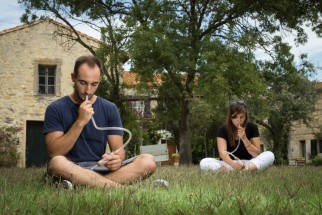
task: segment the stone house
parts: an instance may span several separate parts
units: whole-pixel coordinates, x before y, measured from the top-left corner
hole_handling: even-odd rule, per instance
[[[47,162],[48,157],[42,132],[44,113],[48,104],[62,96],[70,94],[72,90],[72,82],[70,76],[73,70],[74,62],[78,56],[91,53],[79,43],[70,43],[65,39],[53,36],[56,31],[71,31],[68,27],[60,23],[50,19],[46,19],[0,31],[0,61],[1,65],[0,70],[0,123],[3,127],[7,126],[18,127],[21,129],[18,134],[20,141],[18,146],[18,150],[20,154],[19,167],[27,167],[35,165],[41,165]],[[320,128],[322,124],[322,90],[320,90],[315,112],[312,115],[313,120],[309,127],[299,122],[294,122],[290,134],[290,142],[288,152],[289,162],[292,166],[301,163],[310,163],[315,155],[322,156],[322,129]],[[123,82],[126,86],[124,94],[127,94],[127,99],[135,110],[144,117],[152,116],[150,110],[157,105],[157,98],[153,96],[137,96],[134,86],[137,85],[136,78],[136,74],[124,72],[123,77]],[[78,32],[84,42],[95,49],[99,47],[100,41],[85,34]],[[322,83],[320,83],[318,88],[322,89]]]
[[[321,128],[322,122],[322,82],[317,84],[318,91],[317,100],[315,106],[315,111],[311,115],[311,120],[309,124],[310,125],[306,125],[301,122],[293,122],[290,132],[290,140],[288,148],[288,157],[290,165],[303,165],[307,163],[311,163],[313,158],[316,156],[322,157],[322,126]]]
[[[123,95],[126,95],[126,99],[129,105],[134,109],[136,113],[142,117],[146,118],[150,118],[152,115],[151,110],[157,106],[157,101],[158,99],[156,95],[138,93],[136,89],[137,85],[141,83],[138,82],[138,74],[125,70],[122,74],[122,80],[121,80],[123,87]],[[155,84],[161,84],[161,78],[158,76],[156,76],[154,85]]]
[[[0,102],[0,123],[3,127],[7,126],[18,127],[22,130],[18,134],[20,141],[18,148],[20,155],[19,167],[31,166],[46,163],[48,157],[42,132],[44,113],[48,104],[57,99],[72,92],[72,83],[70,74],[73,72],[73,68],[76,58],[82,55],[90,54],[90,52],[81,45],[75,42],[71,43],[65,39],[58,37],[53,38],[54,32],[60,31],[71,32],[68,27],[60,23],[50,19],[45,19],[26,24],[0,31]],[[85,34],[78,32],[84,42],[95,49],[99,47],[100,41]]]

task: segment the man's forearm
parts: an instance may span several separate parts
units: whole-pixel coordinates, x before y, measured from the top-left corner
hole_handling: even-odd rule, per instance
[[[75,122],[69,130],[68,132],[59,137],[55,138],[51,138],[46,136],[46,140],[48,151],[51,157],[59,155],[66,155],[72,148],[79,137],[85,125],[79,121],[75,121]]]

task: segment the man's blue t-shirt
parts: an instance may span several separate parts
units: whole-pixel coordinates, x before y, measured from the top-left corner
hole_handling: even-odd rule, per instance
[[[107,135],[122,135],[124,132],[117,130],[107,130],[109,131],[96,130],[91,119],[86,126],[85,126],[70,152],[64,155],[74,162],[91,161],[96,161],[100,160],[102,155],[105,153],[107,141]],[[73,103],[69,96],[65,96],[55,101],[48,106],[46,110],[43,130],[44,134],[55,131],[62,131],[66,134],[76,120],[78,116],[79,105]],[[100,97],[97,97],[96,101],[92,105],[95,112],[93,116],[97,126],[100,127],[122,127],[120,116],[117,108],[115,104],[107,100]]]

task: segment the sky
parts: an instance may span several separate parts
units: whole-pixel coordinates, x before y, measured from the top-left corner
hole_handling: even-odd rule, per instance
[[[317,72],[314,76],[310,77],[311,80],[315,80],[322,81],[322,42],[322,38],[318,38],[315,33],[306,28],[306,32],[309,36],[308,42],[305,45],[297,46],[294,45],[292,36],[285,38],[284,41],[289,43],[292,47],[291,52],[295,55],[295,59],[298,59],[300,54],[307,53],[308,55],[308,60],[317,67],[320,67],[321,69],[316,71]],[[10,0],[0,0],[0,31],[6,29],[14,27],[18,25],[21,25],[20,18],[24,11],[24,8],[20,5],[14,0],[8,1]],[[80,26],[76,29],[84,33],[99,39],[99,33],[92,30],[83,26]],[[264,56],[261,51],[257,51],[255,55],[259,58],[263,58]],[[126,65],[125,68],[129,68]]]

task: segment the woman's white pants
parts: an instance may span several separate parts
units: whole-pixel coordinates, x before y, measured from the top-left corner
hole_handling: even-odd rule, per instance
[[[254,164],[259,171],[263,170],[267,168],[272,165],[275,159],[275,157],[273,153],[269,151],[266,151],[260,154],[256,157],[250,160],[240,160],[246,165],[250,162]],[[200,166],[201,170],[209,171],[208,170],[214,171],[218,171],[221,167],[222,166],[229,170],[233,170],[233,168],[222,160],[218,160],[214,158],[205,158],[200,161]]]

